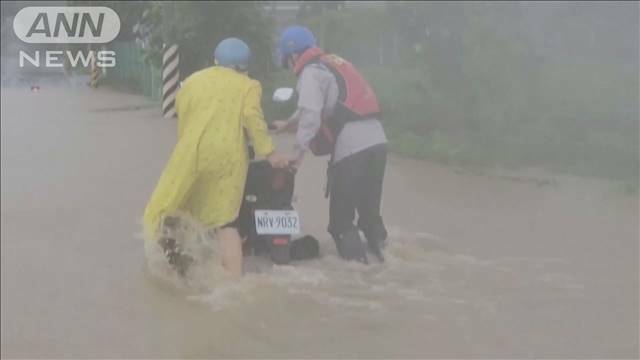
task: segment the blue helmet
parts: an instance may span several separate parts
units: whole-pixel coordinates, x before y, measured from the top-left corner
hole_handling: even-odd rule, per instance
[[[303,52],[307,49],[316,46],[316,39],[313,33],[307,28],[296,24],[285,29],[282,33],[278,43],[278,52],[280,63],[284,66],[286,66],[286,61],[288,57],[294,54]]]
[[[230,67],[243,71],[247,70],[251,54],[250,48],[248,46],[245,42],[237,38],[226,38],[218,44],[214,52],[214,58],[219,66]]]

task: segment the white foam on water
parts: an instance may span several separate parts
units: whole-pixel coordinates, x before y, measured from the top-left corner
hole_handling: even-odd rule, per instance
[[[180,246],[183,254],[191,256],[194,260],[185,277],[180,276],[172,265],[170,265],[157,238],[147,238],[143,235],[137,236],[143,238],[147,266],[151,274],[159,279],[169,283],[179,289],[190,291],[206,291],[217,288],[217,284],[227,282],[230,278],[221,265],[219,243],[210,231],[185,214],[177,214],[180,220],[178,229],[173,234]]]
[[[511,258],[495,259],[481,259],[471,255],[453,252],[443,237],[425,232],[410,232],[391,227],[389,244],[385,251],[385,263],[379,264],[374,256],[370,256],[370,265],[344,261],[336,255],[331,241],[320,241],[324,255],[319,259],[282,266],[273,265],[268,259],[259,257],[245,257],[246,274],[241,281],[230,281],[220,264],[218,253],[215,247],[216,240],[190,235],[194,245],[186,247],[195,257],[198,251],[208,251],[208,262],[206,266],[197,266],[191,269],[187,281],[181,278],[172,270],[158,246],[154,252],[147,252],[149,266],[156,274],[184,289],[198,290],[197,294],[188,296],[190,300],[206,303],[215,312],[252,305],[273,306],[279,302],[304,302],[306,307],[341,309],[345,311],[344,316],[370,315],[374,309],[378,317],[392,311],[404,311],[400,304],[412,309],[430,309],[436,313],[444,308],[455,309],[462,306],[494,317],[501,301],[501,294],[525,287],[548,288],[555,292],[562,291],[574,294],[582,289],[579,283],[556,269],[554,273],[550,273],[552,266],[567,265],[559,259]]]

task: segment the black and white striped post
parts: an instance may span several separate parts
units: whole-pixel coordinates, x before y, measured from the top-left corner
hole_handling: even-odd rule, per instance
[[[100,71],[97,65],[97,60],[96,58],[97,54],[94,50],[90,50],[91,71],[90,78],[90,87],[95,88],[97,88],[100,75]]]
[[[175,103],[176,94],[179,86],[179,59],[178,46],[175,44],[170,46],[165,46],[165,50],[163,55],[162,84],[162,104],[163,116],[166,118],[171,118],[176,116]]]

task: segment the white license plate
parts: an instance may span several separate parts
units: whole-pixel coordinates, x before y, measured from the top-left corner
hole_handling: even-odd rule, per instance
[[[300,220],[297,211],[293,210],[256,210],[255,215],[256,233],[262,235],[296,234],[300,232]]]

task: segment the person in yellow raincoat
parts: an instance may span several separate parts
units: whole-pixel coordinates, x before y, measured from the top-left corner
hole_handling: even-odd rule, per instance
[[[287,158],[276,152],[263,117],[261,106],[261,86],[259,82],[248,77],[246,71],[251,51],[242,40],[231,38],[222,41],[216,48],[214,55],[216,65],[194,73],[185,80],[176,97],[176,108],[178,116],[178,141],[144,212],[144,226],[147,237],[157,237],[164,216],[174,214],[178,211],[186,212],[202,224],[210,228],[214,228],[222,243],[222,265],[234,276],[242,275],[242,246],[239,234],[234,224],[240,209],[249,163],[247,138],[251,141],[257,155],[263,156],[275,167],[286,167],[289,162]]]

